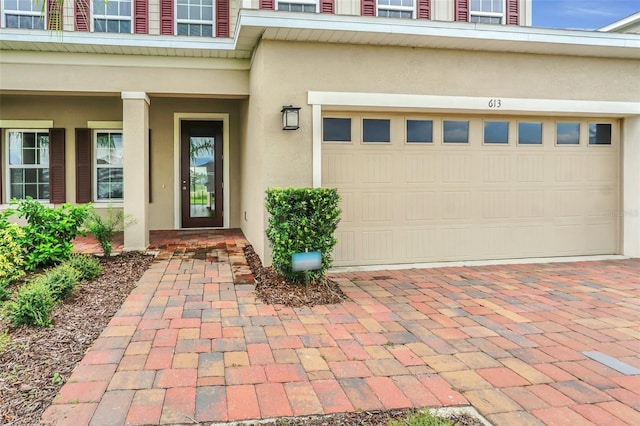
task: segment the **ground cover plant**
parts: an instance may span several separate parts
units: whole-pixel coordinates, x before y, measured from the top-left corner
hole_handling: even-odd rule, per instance
[[[77,286],[70,296],[52,308],[48,327],[11,326],[7,318],[0,319],[0,413],[0,425],[37,425],[41,416],[92,343],[100,334],[152,261],[152,257],[136,253],[127,253],[122,255],[100,259],[85,255],[71,257],[70,265],[87,265],[85,274],[94,275],[91,279]],[[14,283],[13,287],[18,287],[18,283]]]

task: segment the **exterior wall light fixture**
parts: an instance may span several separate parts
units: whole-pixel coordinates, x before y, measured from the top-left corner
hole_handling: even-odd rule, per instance
[[[300,107],[295,107],[290,105],[288,106],[283,106],[281,111],[282,115],[283,126],[283,130],[297,130],[299,127],[299,113]]]

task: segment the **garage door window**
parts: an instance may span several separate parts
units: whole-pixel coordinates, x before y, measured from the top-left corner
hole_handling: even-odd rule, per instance
[[[443,123],[443,143],[462,143],[466,144],[469,140],[469,121],[451,121],[445,120]]]
[[[523,145],[542,145],[542,122],[518,122],[518,144]]]
[[[589,123],[589,145],[611,145],[612,125],[607,123]]]
[[[580,145],[580,123],[574,123],[556,123],[556,141],[557,145]]]
[[[390,120],[386,119],[363,119],[363,142],[368,143],[390,143]]]
[[[336,142],[351,142],[351,118],[323,118],[323,141]]]
[[[484,144],[508,144],[509,140],[508,138],[509,130],[509,123],[505,121],[484,121]]]
[[[406,143],[433,143],[433,120],[406,120]]]

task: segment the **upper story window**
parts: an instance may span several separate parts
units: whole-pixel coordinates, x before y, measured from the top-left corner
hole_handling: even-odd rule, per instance
[[[211,37],[214,33],[214,7],[213,0],[176,0],[177,18],[177,34],[189,36],[202,36]]]
[[[496,24],[500,24],[504,23],[504,0],[470,0],[470,22],[479,23]]]
[[[377,15],[383,17],[401,18],[412,19],[414,16],[414,0],[377,0]]]
[[[95,32],[124,33],[132,33],[132,0],[93,0],[93,27]]]
[[[7,130],[7,160],[8,186],[8,198],[24,199],[28,196],[38,200],[49,200],[49,130]]]
[[[44,9],[42,1],[30,0],[3,0],[3,26],[9,28],[36,29],[45,29],[45,20]]]
[[[277,1],[277,10],[283,11],[300,12],[317,13],[317,0],[306,0],[288,1]]]

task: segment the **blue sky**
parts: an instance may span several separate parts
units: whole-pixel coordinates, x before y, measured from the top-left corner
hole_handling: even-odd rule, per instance
[[[533,0],[533,26],[538,27],[593,30],[601,27],[640,11],[640,0]]]

